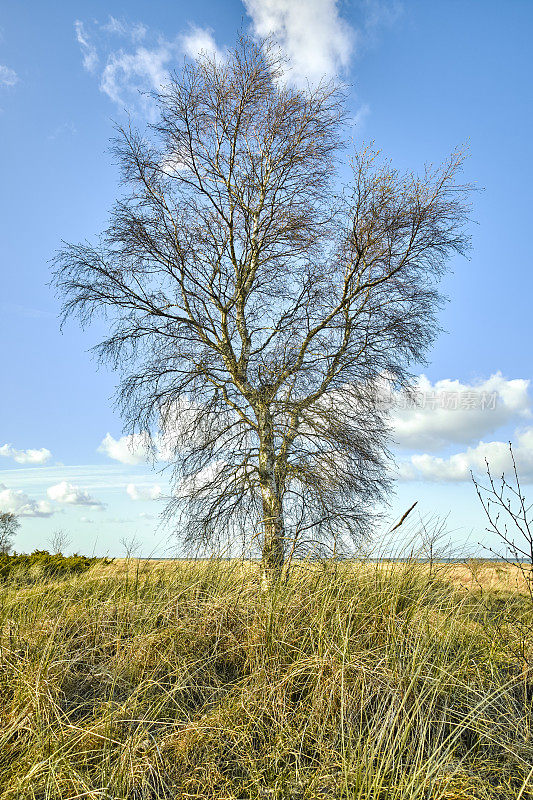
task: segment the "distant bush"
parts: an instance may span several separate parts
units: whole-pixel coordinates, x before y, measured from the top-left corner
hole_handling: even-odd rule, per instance
[[[106,558],[89,557],[77,554],[70,556],[64,556],[60,554],[52,554],[45,550],[36,550],[30,554],[19,554],[15,553],[11,555],[4,553],[0,553],[0,582],[13,582],[30,583],[37,580],[68,577],[86,572],[89,568],[97,563],[107,565],[113,562]]]

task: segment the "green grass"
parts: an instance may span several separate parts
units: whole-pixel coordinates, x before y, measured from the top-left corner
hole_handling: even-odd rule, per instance
[[[364,564],[296,565],[288,584],[266,595],[259,592],[259,579],[252,565],[210,562],[145,565],[131,562],[92,567],[84,574],[23,587],[0,585],[0,719],[0,800],[60,798],[155,800],[159,798],[344,798],[351,800],[524,800],[533,798],[532,684],[526,662],[533,616],[526,596],[498,589],[467,588],[454,579],[452,566],[430,577],[424,566]]]

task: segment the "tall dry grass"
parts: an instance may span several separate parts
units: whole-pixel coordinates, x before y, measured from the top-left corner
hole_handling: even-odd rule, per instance
[[[532,680],[516,645],[533,616],[526,597],[506,587],[482,586],[479,568],[471,584],[452,567],[432,571],[416,563],[397,565],[340,563],[295,565],[287,584],[262,595],[254,566],[232,562],[179,562],[159,566],[125,562],[106,567],[95,567],[83,576],[21,588],[4,585],[0,590],[0,668],[1,672],[0,795],[1,800],[60,798],[128,799],[185,798],[348,798],[352,800],[525,800],[533,797]]]

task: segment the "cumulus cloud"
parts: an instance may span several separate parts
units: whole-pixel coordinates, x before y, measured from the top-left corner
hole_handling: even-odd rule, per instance
[[[105,454],[112,459],[120,462],[120,463],[133,465],[147,462],[150,457],[150,441],[148,435],[143,433],[123,436],[116,440],[110,433],[107,433],[98,448],[98,452]]]
[[[15,490],[8,488],[5,484],[0,484],[0,511],[4,512],[8,512],[25,517],[49,517],[55,512],[50,503],[46,501],[37,501],[29,496],[21,490]]]
[[[126,435],[116,439],[108,432],[97,449],[101,453],[121,463],[133,465],[149,462],[153,459],[162,462],[171,461],[176,450],[193,443],[197,444],[202,441],[201,433],[204,416],[204,410],[202,406],[195,403],[185,396],[165,406],[160,419],[161,431],[151,440],[147,432]]]
[[[17,73],[12,69],[4,65],[0,65],[0,86],[8,87],[9,88],[15,86],[19,79]]]
[[[420,376],[411,398],[394,398],[395,403],[392,421],[396,441],[400,449],[426,451],[413,454],[400,461],[397,476],[401,480],[423,480],[433,482],[455,482],[470,481],[472,471],[476,476],[485,473],[487,461],[493,474],[508,472],[512,467],[508,442],[499,438],[486,438],[501,428],[513,424],[516,428],[513,438],[513,449],[523,482],[533,482],[533,427],[527,425],[532,417],[529,381],[524,379],[506,379],[499,371],[486,380],[468,384],[446,379],[432,383],[424,376]],[[458,452],[442,455],[438,451],[449,450],[454,445],[468,445]]]
[[[209,463],[197,472],[184,477],[180,481],[176,491],[176,496],[183,498],[194,496],[207,498],[237,482],[244,486],[247,480],[247,468],[240,465],[236,467],[225,461],[219,459]]]
[[[219,60],[224,60],[224,52],[218,48],[211,29],[203,28],[193,25],[188,33],[181,36],[180,41],[183,52],[192,59],[196,59],[201,54],[208,54],[215,57]]]
[[[162,488],[158,485],[153,485],[149,486],[145,485],[138,485],[131,483],[127,486],[126,490],[131,499],[135,501],[142,500],[156,500],[160,498],[162,493]]]
[[[401,448],[413,450],[422,449],[434,452],[450,444],[473,444],[504,425],[524,421],[531,417],[531,399],[528,393],[529,381],[522,379],[507,380],[499,371],[486,380],[471,384],[466,384],[456,380],[442,380],[432,383],[423,375],[419,378],[411,399],[396,397],[394,409],[391,420],[395,441]]]
[[[187,396],[181,396],[175,401],[166,404],[162,412],[160,420],[160,432],[156,440],[159,460],[164,461],[170,461],[176,451],[191,445],[201,445],[204,439],[205,432],[204,427],[206,423],[205,410],[202,404],[196,403]]]
[[[357,30],[341,15],[341,0],[242,0],[250,19],[253,34],[259,37],[274,37],[291,66],[291,79],[298,84],[313,83],[339,74],[347,68],[354,53],[371,40],[379,27],[393,22],[399,14],[399,4],[393,0],[361,0],[358,7],[360,18]],[[75,35],[80,47],[85,70],[99,77],[101,91],[122,107],[128,106],[129,110],[139,110],[150,117],[154,115],[154,105],[146,93],[168,83],[170,69],[184,54],[194,59],[201,53],[207,52],[222,60],[226,57],[224,48],[219,47],[211,29],[191,25],[189,30],[169,39],[143,25],[110,16],[107,22],[88,25],[80,20],[75,21]],[[368,113],[367,107],[362,106],[361,117]]]
[[[10,444],[5,444],[0,447],[0,457],[11,458],[16,462],[22,464],[29,464],[38,465],[45,464],[52,456],[51,452],[45,448],[35,449],[19,450],[15,448]]]
[[[299,0],[244,0],[244,4],[251,19],[254,32],[259,37],[273,36],[289,60],[292,67],[292,79],[298,83],[312,82],[334,76],[347,67],[355,49],[356,39],[356,31],[340,16],[338,0],[308,0],[304,3]]]
[[[59,503],[65,504],[103,508],[104,504],[100,501],[94,498],[85,490],[66,481],[61,482],[47,489],[47,494],[50,499]]]
[[[452,482],[471,481],[470,471],[479,476],[486,471],[486,461],[494,475],[511,472],[512,464],[508,442],[499,441],[485,442],[481,441],[478,445],[445,458],[435,456],[428,454],[417,454],[400,464],[398,477],[402,480],[422,480],[434,482]],[[528,427],[514,437],[513,451],[520,478],[524,483],[533,483],[533,427]]]

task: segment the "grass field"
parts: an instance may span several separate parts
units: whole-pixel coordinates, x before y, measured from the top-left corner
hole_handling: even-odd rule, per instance
[[[1,800],[60,798],[128,799],[185,798],[342,798],[364,800],[525,800],[533,797],[533,675],[533,613],[530,600],[510,565],[475,562],[464,566],[405,564],[352,563],[296,565],[286,586],[262,595],[254,566],[237,562],[179,562],[153,563],[122,561],[67,579],[1,586],[0,796]]]

